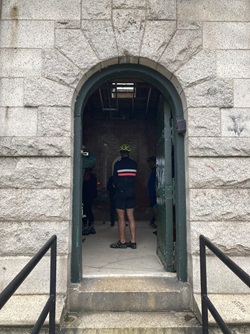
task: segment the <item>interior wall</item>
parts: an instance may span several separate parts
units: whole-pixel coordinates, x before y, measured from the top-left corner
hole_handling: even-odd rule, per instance
[[[124,143],[129,144],[132,149],[130,157],[138,162],[138,172],[136,180],[136,201],[135,216],[137,220],[150,219],[150,212],[149,201],[147,195],[147,182],[150,172],[148,164],[146,161],[149,156],[155,155],[155,125],[154,121],[135,120],[119,120],[115,119],[105,120],[94,120],[90,118],[84,118],[83,123],[83,141],[85,146],[95,154],[97,158],[97,162],[93,170],[101,184],[101,186],[105,188],[109,177],[112,173],[112,167],[115,159],[120,158],[119,146]],[[95,219],[103,219],[103,192],[98,191],[98,197],[95,202],[94,207]],[[106,197],[106,204],[108,208],[108,200]],[[108,221],[108,212],[105,217]]]

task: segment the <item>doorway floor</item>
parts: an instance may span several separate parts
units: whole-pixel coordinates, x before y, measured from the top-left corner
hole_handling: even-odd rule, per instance
[[[96,234],[86,236],[83,242],[83,277],[96,276],[156,276],[173,277],[177,275],[174,273],[167,273],[160,262],[156,253],[157,237],[153,232],[155,230],[150,226],[148,222],[142,221],[137,222],[137,249],[135,250],[129,248],[125,249],[110,249],[110,243],[115,242],[119,239],[117,221],[114,227],[111,227],[109,222],[103,223],[99,221],[95,223]],[[129,241],[129,229],[127,226],[126,229],[127,241]]]

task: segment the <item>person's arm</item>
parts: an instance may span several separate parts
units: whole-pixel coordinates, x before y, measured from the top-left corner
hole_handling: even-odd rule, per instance
[[[118,179],[117,167],[117,163],[115,163],[113,173],[113,183],[115,187],[117,187]]]
[[[112,191],[112,186],[113,188],[112,182],[113,184],[112,177],[109,177],[106,187],[107,190],[110,194]]]

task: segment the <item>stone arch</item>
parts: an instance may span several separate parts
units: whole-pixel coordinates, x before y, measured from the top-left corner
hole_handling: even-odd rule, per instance
[[[72,282],[78,282],[81,280],[82,262],[81,237],[81,187],[79,186],[81,183],[81,158],[80,154],[81,142],[81,119],[84,108],[88,99],[91,95],[105,80],[123,77],[131,77],[135,75],[147,82],[149,82],[159,90],[164,98],[168,100],[173,111],[174,125],[177,131],[176,142],[176,162],[178,160],[178,164],[176,164],[176,172],[178,175],[178,182],[176,185],[176,196],[179,207],[180,207],[178,219],[179,225],[177,229],[182,232],[178,234],[177,241],[177,253],[179,259],[176,266],[178,280],[187,281],[187,260],[186,237],[186,213],[184,159],[184,141],[183,134],[178,133],[177,125],[178,121],[183,120],[184,116],[183,104],[180,97],[181,93],[181,89],[174,77],[166,70],[161,67],[161,71],[168,75],[164,75],[154,68],[139,64],[130,63],[114,64],[110,66],[104,67],[104,63],[98,65],[99,71],[91,72],[83,78],[82,85],[78,92],[75,105],[74,114],[74,155],[73,192],[72,247],[71,270],[71,278]],[[154,62],[148,62],[152,65]]]

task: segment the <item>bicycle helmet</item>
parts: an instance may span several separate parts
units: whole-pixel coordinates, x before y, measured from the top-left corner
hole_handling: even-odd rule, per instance
[[[121,144],[119,151],[121,152],[122,151],[131,152],[131,147],[129,145],[125,144],[123,144],[122,146]]]

